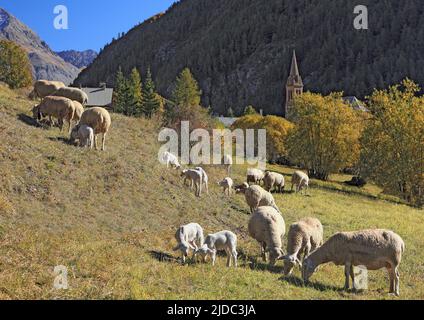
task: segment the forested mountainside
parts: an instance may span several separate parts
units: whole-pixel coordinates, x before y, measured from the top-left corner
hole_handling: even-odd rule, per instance
[[[362,98],[372,92],[373,88],[381,88],[398,82],[407,76],[424,85],[424,3],[419,0],[398,1],[392,0],[365,0],[360,3],[367,6],[369,11],[369,30],[357,30],[353,27],[354,7],[358,5],[358,1],[310,0],[183,0],[173,5],[166,13],[146,21],[105,47],[93,64],[83,71],[75,83],[92,86],[106,80],[110,86],[120,65],[127,74],[135,66],[144,74],[150,65],[161,95],[169,97],[174,79],[183,67],[189,67],[199,82],[203,92],[203,105],[212,107],[216,113],[225,114],[230,107],[238,114],[249,104],[264,109],[266,113],[282,114],[285,89],[293,49],[296,49],[301,74],[304,80],[306,90],[328,93],[336,90]]]
[[[71,64],[66,62],[60,57],[53,52],[50,48],[38,35],[12,15],[0,7],[0,39],[10,40],[22,47],[27,51],[32,67],[32,72],[35,79],[59,80],[67,84],[71,83],[75,79],[80,70]]]

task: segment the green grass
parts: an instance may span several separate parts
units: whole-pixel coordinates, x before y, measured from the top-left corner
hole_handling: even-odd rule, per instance
[[[17,93],[0,87],[0,211],[0,299],[279,299],[395,299],[388,295],[388,279],[385,271],[370,272],[369,291],[357,294],[340,290],[343,285],[343,269],[332,265],[323,266],[312,278],[313,285],[305,287],[297,279],[300,275],[297,269],[294,278],[285,279],[281,273],[281,262],[271,270],[259,259],[259,246],[247,235],[248,209],[242,196],[225,197],[215,182],[225,177],[225,171],[218,167],[207,167],[210,177],[210,196],[205,195],[199,200],[183,186],[177,171],[167,170],[157,162],[157,137],[158,127],[155,122],[112,115],[113,125],[107,141],[107,152],[91,152],[68,145],[58,129],[47,130],[34,127],[26,123],[32,103]],[[396,203],[396,199],[386,198],[377,187],[371,185],[362,190],[343,186],[344,176],[334,176],[331,183],[313,182],[309,196],[287,194],[275,196],[287,225],[307,216],[315,216],[323,222],[326,238],[339,231],[373,228],[390,228],[400,234],[406,242],[406,250],[401,267],[401,299],[424,299],[424,226],[423,211]],[[240,268],[236,269],[225,269],[225,257],[220,257],[216,268],[202,264],[180,266],[172,250],[175,245],[174,235],[176,227],[189,222],[199,222],[207,233],[228,229],[233,230],[239,237]],[[69,290],[61,291],[53,289],[53,268],[58,265],[66,265],[69,271]],[[235,181],[242,182],[246,171],[245,165],[234,168]],[[270,167],[285,173],[290,182],[291,168]]]

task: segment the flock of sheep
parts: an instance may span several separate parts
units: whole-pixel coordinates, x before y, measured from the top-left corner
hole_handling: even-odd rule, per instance
[[[363,266],[370,270],[387,269],[390,281],[390,293],[399,296],[399,267],[402,255],[405,249],[405,244],[400,236],[389,230],[376,229],[353,232],[341,232],[334,235],[324,242],[324,231],[321,222],[315,218],[305,218],[291,225],[287,237],[287,253],[283,249],[283,238],[286,233],[285,221],[270,192],[274,189],[277,192],[282,192],[285,186],[285,180],[283,175],[271,171],[264,172],[257,169],[248,169],[246,182],[239,186],[235,186],[231,177],[227,177],[218,183],[222,188],[225,194],[231,196],[234,189],[236,193],[243,193],[252,214],[248,226],[249,235],[259,243],[263,260],[273,266],[280,260],[284,260],[284,275],[290,276],[296,266],[300,267],[303,280],[307,283],[320,265],[331,262],[345,267],[345,290],[350,289],[350,279],[355,290],[355,279],[354,266]],[[199,254],[205,262],[209,256],[215,266],[217,251],[224,250],[227,254],[227,266],[230,267],[232,262],[237,266],[237,237],[232,231],[224,231],[208,235],[205,239],[202,227],[196,223],[191,223],[178,228],[175,237],[178,243],[173,251],[180,251],[184,264],[191,249],[193,253],[193,261]],[[196,195],[201,196],[202,188],[208,185],[208,177],[204,169],[199,167],[194,169],[187,169],[182,171],[181,175],[184,179],[184,185],[189,180],[191,188],[196,187]],[[292,177],[292,191],[295,186],[297,193],[309,188],[309,178],[304,172],[296,171]],[[163,156],[162,162],[177,169],[181,168],[177,156],[167,152]],[[226,156],[223,160],[230,176],[232,162],[231,157]],[[264,188],[260,187],[263,181]]]
[[[79,141],[79,146],[93,149],[94,146],[97,149],[97,134],[102,134],[102,150],[105,150],[105,145],[106,135],[110,128],[111,124],[111,118],[109,112],[105,109],[100,107],[90,108],[85,110],[84,107],[88,101],[88,97],[85,92],[77,88],[66,87],[62,82],[55,81],[39,80],[34,85],[34,89],[29,96],[32,99],[41,98],[41,103],[32,109],[33,117],[37,122],[42,120],[47,117],[49,118],[49,124],[53,126],[53,117],[57,120],[62,133],[65,122],[68,124],[69,128],[70,139],[72,143]],[[72,128],[72,122],[76,124]]]

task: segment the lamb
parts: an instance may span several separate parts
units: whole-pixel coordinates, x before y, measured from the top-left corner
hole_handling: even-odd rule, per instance
[[[61,88],[65,87],[65,83],[58,81],[39,80],[35,82],[33,91],[29,94],[29,98],[32,99],[40,98],[42,99],[53,94],[58,90]]]
[[[195,255],[200,254],[203,258],[204,262],[206,262],[208,256],[210,256],[212,261],[212,265],[215,266],[216,258],[217,251],[221,250],[225,250],[227,254],[227,267],[231,267],[232,259],[234,262],[234,266],[237,267],[237,236],[233,232],[229,231],[223,231],[217,233],[208,235],[205,240],[203,245],[195,251]]]
[[[102,151],[105,151],[105,146],[106,136],[110,128],[111,124],[111,118],[109,113],[106,109],[100,107],[96,107],[85,110],[82,115],[79,124],[81,125],[85,125],[94,129],[94,141],[95,149],[98,150],[97,139],[97,134],[102,134]]]
[[[83,105],[86,105],[88,102],[88,97],[86,93],[80,89],[76,88],[68,87],[61,87],[63,88],[59,88],[54,94],[51,94],[55,96],[65,97],[70,99],[74,101],[77,101]]]
[[[228,196],[231,196],[232,190],[234,184],[233,180],[229,177],[226,178],[219,182],[218,183],[219,186],[223,187],[223,190],[224,194],[228,194]]]
[[[273,172],[267,171],[263,179],[265,188],[269,193],[275,186],[275,191],[282,193],[284,189],[285,185],[285,179],[283,175]]]
[[[191,248],[195,253],[198,248],[199,247],[203,246],[204,240],[204,235],[202,227],[196,223],[191,223],[186,225],[179,227],[175,235],[176,241],[177,239],[178,245],[172,250],[177,251],[181,251],[183,263],[185,263],[187,257]]]
[[[388,271],[390,280],[390,293],[399,296],[400,292],[399,287],[399,282],[400,278],[399,271],[402,255],[405,250],[405,245],[401,237],[392,231],[380,229],[352,232],[344,232],[335,234],[321,247],[314,252],[305,259],[302,272],[302,276],[305,282],[308,281],[319,265],[332,262],[337,265],[345,265],[345,289],[350,289],[349,275],[352,279],[354,285],[355,283],[353,266],[364,266],[369,270],[378,270],[385,267]]]
[[[208,183],[208,176],[206,172],[203,168],[199,167],[197,167],[194,169],[200,172],[201,172],[202,176],[203,185],[205,188],[207,194],[209,194]]]
[[[58,119],[59,125],[61,132],[63,131],[64,121],[66,121],[69,125],[69,133],[71,132],[72,126],[72,120],[74,116],[75,111],[73,102],[69,99],[61,97],[55,97],[49,96],[44,98],[42,102],[37,106],[32,109],[34,119],[40,121],[44,117],[49,116],[51,124],[52,122],[52,117]]]
[[[227,174],[230,175],[231,175],[231,171],[233,163],[233,160],[231,155],[224,155],[223,158],[222,162],[226,168],[227,170]]]
[[[94,131],[92,128],[85,125],[79,125],[79,124],[72,130],[71,135],[71,142],[74,142],[79,139],[80,147],[84,147],[88,148],[93,149],[94,145]]]
[[[161,162],[165,164],[166,163],[168,169],[170,165],[171,166],[178,170],[181,166],[176,156],[169,152],[164,152],[163,156],[162,154]]]
[[[82,104],[77,101],[73,101],[74,106],[75,110],[74,116],[73,120],[77,123],[79,123],[80,120],[85,109],[84,108]]]
[[[247,182],[259,185],[263,179],[265,175],[265,174],[262,170],[251,168],[247,170]]]
[[[256,185],[254,185],[249,187],[243,191],[243,189],[239,189],[239,192],[244,192],[246,201],[252,213],[260,207],[264,206],[268,206],[272,207],[279,212],[280,212],[271,193],[268,192],[261,187]]]
[[[201,196],[203,181],[203,177],[201,172],[197,170],[187,169],[189,170],[183,170],[180,177],[184,177],[184,183],[185,185],[188,180],[190,183],[191,191],[195,185],[196,190],[195,193],[197,197]]]
[[[290,275],[292,273],[293,269],[296,264],[302,267],[302,261],[312,252],[323,245],[323,227],[320,221],[314,218],[305,218],[296,223],[292,224],[289,230],[288,236],[287,255],[283,257],[284,263],[284,272],[286,276]],[[302,252],[303,254],[303,260],[302,257]]]
[[[309,180],[310,180],[307,174],[301,171],[295,171],[292,177],[292,184],[291,189],[293,192],[293,187],[296,186],[296,191],[297,193],[301,191],[303,189],[308,189],[309,187]]]
[[[282,248],[282,239],[285,234],[285,223],[283,218],[279,212],[272,207],[260,207],[255,212],[250,219],[248,227],[249,235],[260,243],[261,247],[261,254],[265,263],[267,260],[266,253],[269,252],[270,256],[270,265],[274,266],[277,260],[282,258],[285,255]]]

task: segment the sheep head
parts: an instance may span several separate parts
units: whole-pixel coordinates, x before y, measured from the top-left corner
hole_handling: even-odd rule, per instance
[[[284,260],[284,274],[287,276],[291,274],[293,270],[293,268],[297,265],[301,267],[302,269],[302,262],[298,259],[297,255],[287,255],[281,258]]]
[[[303,265],[302,270],[302,277],[304,282],[308,282],[310,278],[317,269],[317,267],[313,261],[309,258],[306,258]]]
[[[41,120],[42,116],[41,112],[40,111],[40,107],[41,106],[37,105],[35,106],[34,106],[32,110],[33,118],[36,120]]]

